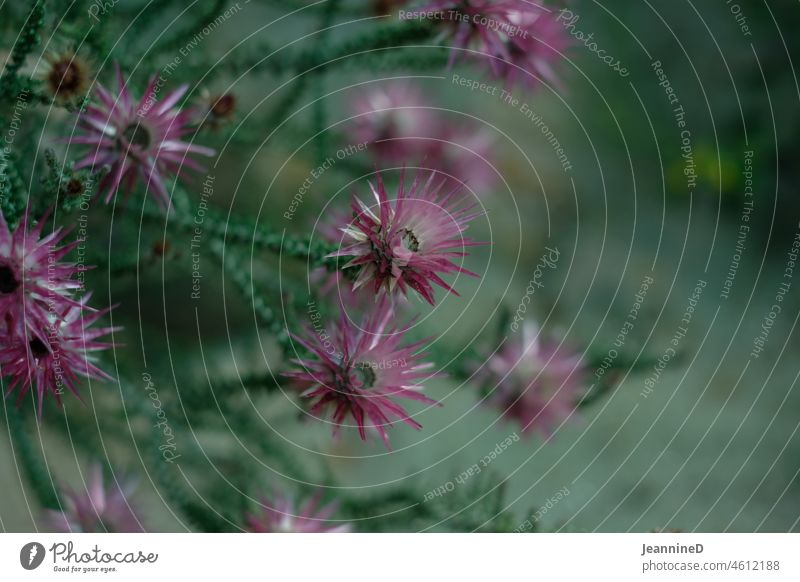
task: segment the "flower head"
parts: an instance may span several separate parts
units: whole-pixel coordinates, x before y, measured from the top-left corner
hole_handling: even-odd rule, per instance
[[[190,111],[182,111],[175,106],[188,89],[188,85],[183,85],[165,96],[162,101],[157,99],[159,76],[153,76],[140,101],[135,101],[117,65],[118,94],[114,96],[100,84],[96,88],[97,103],[88,107],[80,116],[78,124],[83,133],[67,139],[72,144],[92,145],[90,152],[75,165],[75,169],[88,168],[98,169],[107,164],[111,169],[99,184],[98,194],[105,194],[105,202],[110,202],[121,186],[129,195],[137,178],[142,179],[162,207],[168,208],[170,197],[165,184],[166,177],[178,174],[183,166],[202,172],[203,167],[188,156],[192,154],[214,155],[214,150],[184,141],[180,139],[190,132],[194,114]]]
[[[50,529],[56,532],[71,533],[131,533],[144,531],[136,512],[129,502],[129,498],[135,488],[135,483],[128,479],[105,486],[101,466],[96,464],[90,467],[85,490],[66,490],[63,496],[62,511],[48,510],[45,519]]]
[[[585,367],[580,355],[569,351],[554,341],[543,340],[540,336],[540,330],[535,324],[525,323],[522,328],[522,333],[509,338],[502,348],[491,357],[481,371],[484,381],[494,389],[489,401],[503,412],[504,416],[519,421],[524,433],[536,430],[548,437],[575,409],[585,384]]]
[[[351,108],[355,125],[353,135],[356,141],[370,144],[370,150],[376,158],[389,162],[404,163],[409,159],[420,158],[420,151],[430,146],[426,139],[436,138],[440,122],[429,103],[415,85],[405,82],[392,82],[360,92],[352,103]]]
[[[358,310],[372,305],[373,301],[366,300],[365,294],[353,289],[352,283],[344,272],[340,270],[330,270],[325,266],[321,266],[312,270],[309,274],[310,283],[318,290],[318,295],[322,297],[333,297],[337,299],[333,302],[339,304],[350,310]],[[343,237],[341,226],[349,221],[351,213],[343,208],[325,209],[323,220],[319,220],[315,226],[317,234],[324,242],[333,245],[341,244]]]
[[[51,53],[45,56],[44,63],[44,68],[38,75],[41,79],[47,91],[57,100],[61,102],[71,101],[85,96],[89,88],[92,78],[91,68],[85,60],[76,54],[73,49]]]
[[[47,325],[36,333],[30,332],[22,336],[12,336],[0,346],[0,364],[4,376],[9,377],[7,395],[16,389],[18,402],[32,389],[36,394],[40,416],[45,395],[50,392],[60,404],[64,386],[79,398],[76,386],[79,376],[90,378],[112,380],[111,376],[98,367],[93,352],[114,347],[114,343],[99,341],[100,337],[118,330],[120,328],[105,327],[90,329],[93,324],[110,310],[90,310],[85,306],[91,295],[87,294],[77,304],[66,307],[63,311],[51,314]]]
[[[396,290],[406,296],[409,288],[416,292],[430,304],[434,304],[434,284],[458,295],[440,276],[454,273],[475,274],[456,264],[453,259],[466,256],[465,247],[480,244],[464,237],[469,222],[480,214],[473,212],[474,205],[462,205],[452,189],[444,195],[440,194],[445,181],[434,184],[436,173],[431,173],[427,180],[423,181],[419,172],[408,189],[401,175],[396,198],[390,199],[379,173],[376,185],[370,184],[376,202],[370,206],[356,198],[352,204],[354,219],[343,229],[345,241],[340,249],[330,256],[354,257],[344,266],[361,268],[353,286],[371,288],[374,293],[394,294]]]
[[[76,265],[60,261],[76,246],[77,242],[59,246],[68,233],[60,227],[42,238],[42,233],[48,215],[43,216],[35,226],[31,226],[28,213],[12,233],[1,211],[0,213],[0,316],[5,324],[7,333],[13,336],[26,337],[29,333],[46,343],[46,330],[50,322],[50,315],[77,304],[71,296],[74,291],[81,288],[81,283],[73,277],[80,271]]]
[[[469,125],[446,124],[442,128],[438,139],[430,141],[430,147],[426,150],[425,165],[435,170],[448,179],[447,188],[466,188],[481,195],[494,187],[497,180],[497,174],[492,165],[492,151],[495,145],[495,140],[487,130]]]
[[[306,330],[305,337],[292,336],[309,354],[292,361],[302,369],[285,373],[287,377],[294,379],[304,391],[303,396],[313,401],[310,411],[313,415],[331,409],[335,436],[348,417],[352,418],[362,439],[366,441],[366,428],[372,428],[380,435],[389,450],[390,446],[386,427],[399,420],[417,429],[422,428],[395,399],[407,399],[432,404],[438,404],[421,393],[422,386],[415,382],[429,376],[429,370],[434,364],[422,362],[423,354],[416,353],[424,341],[403,345],[404,330],[399,330],[390,324],[394,314],[387,301],[381,300],[372,313],[364,316],[360,325],[352,322],[343,312],[339,322],[331,329],[330,336],[324,328],[318,312],[310,314],[314,327]]]
[[[321,494],[315,494],[304,502],[302,506],[297,509],[291,496],[275,493],[271,499],[262,498],[259,513],[251,513],[246,516],[246,522],[249,531],[257,533],[345,533],[351,531],[351,525],[347,523],[334,524],[338,522],[331,519],[339,505],[334,502],[319,508]]]
[[[421,159],[426,167],[452,179],[451,185],[465,184],[476,191],[483,191],[494,186],[495,175],[486,159],[490,159],[493,140],[492,135],[476,125],[468,118],[460,118],[458,123],[454,123],[431,103],[416,86],[407,82],[396,81],[366,90],[353,100],[352,111],[355,125],[353,136],[359,142],[369,144],[368,152],[377,164],[404,164],[413,159]]]
[[[228,123],[233,119],[236,113],[237,103],[237,98],[235,94],[231,92],[219,93],[210,93],[205,89],[201,94],[195,113],[196,122],[205,125],[211,129],[216,130]]]
[[[422,11],[439,11],[448,17],[444,18],[449,27],[453,45],[451,64],[465,57],[471,51],[479,53],[487,60],[493,77],[505,79],[508,87],[512,86],[518,81],[532,88],[542,79],[558,85],[558,79],[552,64],[559,57],[558,53],[569,45],[568,37],[563,28],[551,13],[529,0],[436,0],[420,9]]]

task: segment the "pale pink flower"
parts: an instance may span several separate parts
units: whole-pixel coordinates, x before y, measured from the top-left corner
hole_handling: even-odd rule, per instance
[[[247,514],[246,521],[248,530],[257,533],[345,533],[351,530],[350,524],[331,519],[338,507],[336,501],[320,508],[319,503],[322,495],[318,493],[307,499],[298,509],[291,496],[275,493],[271,499],[262,498],[258,512]]]
[[[188,85],[182,85],[159,100],[160,76],[154,75],[139,101],[134,98],[117,65],[117,96],[98,83],[95,90],[97,101],[80,114],[78,125],[83,132],[64,140],[71,144],[83,144],[92,146],[87,155],[75,164],[75,169],[90,168],[96,171],[106,164],[112,168],[99,184],[98,195],[105,195],[106,204],[112,200],[121,187],[129,195],[137,180],[141,180],[154,195],[158,204],[164,208],[169,207],[170,197],[166,184],[167,178],[179,174],[183,167],[203,172],[203,168],[189,154],[212,156],[215,150],[187,142],[181,139],[194,130],[195,113],[190,110],[182,111],[176,106],[188,89]]]
[[[551,340],[542,339],[540,330],[535,324],[525,323],[522,327],[522,333],[511,335],[503,346],[488,360],[479,373],[488,389],[492,391],[488,401],[502,412],[503,416],[518,421],[525,434],[536,430],[547,437],[575,410],[586,386],[586,367],[580,355]]]
[[[77,242],[61,245],[68,233],[62,227],[42,236],[43,229],[47,221],[47,215],[43,216],[35,226],[31,224],[27,212],[12,234],[1,211],[0,214],[0,316],[11,336],[24,337],[30,334],[47,343],[46,329],[50,322],[50,315],[77,304],[72,295],[82,285],[75,277],[80,269],[74,264],[61,261],[75,247]]]
[[[309,412],[316,415],[330,410],[335,436],[350,417],[365,441],[367,428],[374,429],[390,450],[387,429],[396,419],[418,429],[422,428],[395,399],[407,399],[429,404],[437,403],[421,393],[423,387],[417,382],[431,375],[429,371],[433,364],[423,362],[424,355],[418,352],[425,340],[403,345],[405,330],[399,330],[390,323],[395,317],[387,301],[383,300],[378,302],[372,314],[366,315],[358,325],[342,313],[340,320],[327,331],[322,323],[306,329],[303,337],[292,336],[309,354],[292,360],[299,369],[284,374],[293,379],[303,391],[303,396],[313,401]]]
[[[442,279],[442,275],[459,274],[478,276],[453,261],[466,256],[466,247],[481,244],[464,237],[469,224],[481,212],[474,212],[475,205],[463,204],[455,189],[440,195],[445,182],[434,183],[435,173],[431,173],[427,180],[422,180],[420,171],[409,188],[401,177],[395,199],[390,199],[379,172],[376,185],[370,184],[375,201],[369,205],[357,198],[351,203],[355,218],[344,228],[345,239],[340,249],[330,256],[353,257],[343,268],[360,268],[354,288],[365,287],[375,294],[385,293],[391,295],[397,292],[406,295],[410,288],[431,304],[434,304],[434,284],[457,295],[454,289]]]
[[[554,64],[562,57],[558,54],[570,45],[569,37],[554,15],[540,4],[529,0],[436,0],[420,8],[420,11],[438,11],[445,16],[442,23],[448,27],[448,34],[452,43],[451,64],[457,61],[478,58],[486,61],[493,76],[505,80],[508,88],[519,82],[532,88],[543,80],[555,85],[559,84]]]
[[[84,306],[90,297],[88,293],[77,303],[49,316],[48,324],[36,334],[32,332],[20,337],[10,335],[0,346],[0,365],[3,374],[7,379],[7,396],[16,390],[19,403],[31,389],[35,392],[40,417],[45,396],[49,392],[59,404],[65,387],[80,399],[77,389],[79,376],[103,380],[113,380],[111,376],[98,367],[95,353],[115,346],[112,342],[98,341],[100,337],[119,330],[115,327],[91,328],[93,324],[111,310],[89,310]]]
[[[144,531],[137,514],[129,499],[135,488],[135,482],[126,478],[120,483],[105,484],[100,464],[90,466],[85,490],[66,490],[63,496],[62,511],[48,510],[44,518],[49,528],[56,532],[71,533],[132,533]]]

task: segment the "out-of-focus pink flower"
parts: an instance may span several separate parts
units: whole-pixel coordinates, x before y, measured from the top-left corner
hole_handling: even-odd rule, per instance
[[[0,349],[0,363],[3,375],[8,378],[7,395],[17,389],[19,403],[31,388],[36,394],[39,416],[41,416],[44,398],[47,393],[52,394],[59,404],[65,387],[79,398],[76,386],[79,377],[112,380],[110,376],[96,365],[95,352],[113,347],[114,343],[98,341],[100,337],[121,329],[109,327],[90,328],[96,321],[111,310],[90,311],[84,306],[91,296],[87,294],[75,305],[70,305],[60,312],[50,315],[48,325],[38,334],[29,333],[20,337],[12,336],[4,340]],[[39,338],[43,330],[45,339]]]
[[[429,145],[425,138],[436,138],[441,123],[431,105],[421,92],[414,84],[398,81],[371,88],[358,94],[353,101],[352,112],[355,117],[353,135],[356,141],[369,144],[372,155],[378,159],[399,163],[405,163],[411,159],[421,159]]]
[[[491,166],[494,140],[491,134],[463,116],[456,122],[443,111],[438,111],[416,86],[408,82],[396,81],[381,86],[368,89],[353,101],[352,112],[355,117],[353,135],[356,141],[368,144],[368,153],[377,165],[384,166],[391,164],[404,165],[417,161],[426,169],[435,170],[452,181],[452,186],[463,184],[480,194],[493,187],[497,178]]]
[[[522,326],[522,333],[511,336],[498,352],[493,355],[482,368],[480,375],[489,388],[493,390],[488,401],[501,410],[504,416],[519,421],[524,434],[535,430],[546,436],[550,435],[575,409],[585,387],[586,369],[581,357],[553,341],[543,339],[539,328],[535,324],[527,323]]]
[[[303,396],[314,401],[309,412],[317,414],[330,410],[335,436],[349,417],[353,420],[362,439],[366,441],[366,430],[371,427],[380,435],[386,446],[390,450],[387,427],[399,420],[417,429],[422,428],[394,399],[408,399],[430,404],[438,404],[421,393],[423,387],[416,381],[429,377],[432,364],[423,362],[424,354],[418,353],[425,340],[403,345],[405,332],[391,325],[394,315],[388,301],[384,299],[377,303],[372,313],[365,316],[359,324],[355,323],[343,313],[338,323],[327,330],[318,317],[312,317],[313,326],[307,328],[304,337],[292,336],[309,354],[292,361],[301,369],[285,373],[287,377],[294,379],[304,391]]]
[[[126,478],[122,482],[105,485],[101,467],[95,464],[90,467],[85,490],[66,490],[63,496],[62,506],[63,511],[48,510],[45,519],[48,527],[56,532],[71,533],[131,533],[144,531],[135,509],[131,506],[129,498],[135,488],[135,482]]]
[[[487,61],[493,76],[504,80],[509,88],[518,82],[533,88],[543,80],[558,85],[558,78],[553,65],[560,57],[558,53],[568,47],[570,43],[568,35],[552,14],[540,5],[528,0],[436,0],[422,7],[419,11],[440,11],[444,16],[444,23],[449,27],[452,44],[451,63],[476,56],[470,50],[485,56],[478,57]]]
[[[442,128],[441,136],[435,141],[430,142],[422,164],[448,178],[447,188],[458,188],[463,191],[470,190],[480,197],[493,188],[497,181],[497,173],[493,168],[492,151],[496,141],[489,131],[468,125],[466,127],[453,124]]]
[[[60,228],[42,237],[42,232],[48,215],[43,216],[35,226],[31,225],[27,214],[12,234],[1,211],[0,214],[0,317],[7,327],[7,334],[23,338],[30,334],[47,344],[46,331],[50,323],[50,314],[77,304],[71,296],[74,291],[81,288],[80,282],[74,278],[79,270],[76,265],[60,261],[76,246],[77,242],[58,246],[68,234]]]
[[[325,266],[315,268],[309,275],[310,282],[314,285],[319,297],[326,297],[332,300],[334,304],[339,304],[348,310],[359,310],[372,304],[374,302],[367,299],[364,294],[353,289],[353,284],[341,270],[329,270]],[[344,227],[350,220],[351,213],[341,208],[336,208],[325,211],[325,216],[320,218],[319,222],[315,225],[316,234],[324,241],[332,245],[340,245],[345,236],[342,231]]]
[[[118,95],[113,95],[99,83],[95,91],[98,102],[87,107],[84,113],[80,114],[78,125],[83,132],[64,140],[71,144],[82,144],[91,146],[89,153],[74,165],[76,169],[87,168],[98,170],[106,164],[112,168],[99,184],[98,195],[105,194],[105,202],[110,202],[121,187],[129,195],[137,179],[141,179],[154,194],[156,201],[164,208],[168,208],[170,197],[165,182],[166,178],[179,173],[184,166],[202,172],[203,167],[188,156],[192,154],[212,156],[215,150],[183,141],[183,137],[193,131],[192,124],[195,118],[192,110],[182,111],[175,106],[188,89],[188,85],[183,85],[159,100],[157,96],[160,87],[158,75],[153,76],[140,101],[134,99],[117,65]]]
[[[247,514],[246,521],[248,530],[257,533],[345,533],[351,531],[351,525],[331,519],[338,507],[338,503],[334,502],[322,507],[318,506],[322,495],[317,493],[305,501],[298,509],[290,496],[275,493],[271,499],[263,498],[258,512]]]
[[[212,93],[205,89],[201,93],[193,112],[194,113],[195,123],[205,126],[213,130],[217,130],[232,121],[236,114],[238,100],[234,92]]]
[[[416,292],[430,304],[434,304],[434,284],[457,295],[454,289],[442,279],[441,275],[458,274],[477,275],[456,264],[453,260],[466,256],[465,247],[481,244],[466,238],[464,234],[470,221],[481,213],[474,211],[475,205],[463,205],[454,188],[445,194],[440,194],[445,181],[435,182],[435,172],[424,181],[419,171],[407,190],[402,174],[396,198],[390,199],[379,172],[377,176],[377,185],[369,184],[376,201],[371,206],[356,198],[352,202],[354,217],[345,230],[345,241],[340,249],[330,256],[353,257],[344,268],[356,267],[360,270],[353,287],[367,287],[375,294],[385,293],[391,295],[398,291],[406,296],[409,288]]]

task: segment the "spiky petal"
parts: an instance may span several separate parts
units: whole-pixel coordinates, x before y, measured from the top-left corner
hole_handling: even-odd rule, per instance
[[[43,216],[36,225],[32,227],[28,212],[12,234],[2,212],[0,212],[0,314],[8,335],[22,338],[32,334],[43,342],[47,342],[46,330],[50,322],[50,315],[77,304],[72,297],[73,292],[81,288],[81,283],[74,277],[79,271],[79,266],[61,261],[75,246],[77,242],[60,246],[68,232],[60,228],[42,237],[42,232],[48,216]]]
[[[433,364],[423,362],[424,355],[417,352],[426,340],[403,345],[405,330],[399,330],[390,323],[395,316],[388,302],[382,299],[371,314],[365,315],[359,326],[342,312],[340,320],[328,333],[322,324],[315,323],[315,328],[306,328],[304,337],[292,336],[308,352],[308,356],[294,359],[293,363],[300,369],[284,374],[296,381],[304,396],[312,401],[310,412],[315,415],[330,411],[335,434],[350,419],[357,428],[362,439],[366,440],[366,429],[373,429],[380,435],[387,449],[391,449],[387,430],[397,419],[417,429],[422,428],[395,399],[406,399],[431,404],[438,404],[421,393],[422,387],[417,381],[429,377]]]
[[[407,160],[422,157],[419,152],[430,146],[430,140],[436,139],[439,132],[440,117],[416,85],[403,81],[394,81],[359,91],[351,103],[354,127],[352,134],[356,141],[369,144],[369,152],[376,158],[397,163],[403,163]]]
[[[358,267],[360,271],[353,286],[369,288],[375,294],[394,294],[397,290],[405,296],[411,288],[430,304],[434,304],[434,284],[457,295],[441,276],[459,273],[476,276],[453,261],[466,256],[464,249],[477,244],[464,236],[468,223],[481,213],[473,212],[475,205],[464,205],[454,189],[445,194],[440,194],[445,182],[434,183],[436,172],[423,181],[421,171],[408,189],[401,175],[396,198],[390,199],[379,173],[376,185],[369,184],[376,202],[370,206],[355,197],[352,204],[354,219],[343,229],[345,241],[340,249],[329,256],[352,257],[344,268]]]
[[[82,132],[67,139],[70,144],[82,144],[91,146],[89,153],[75,164],[75,169],[88,168],[98,170],[106,164],[112,168],[99,184],[98,195],[105,195],[106,204],[112,200],[121,187],[129,195],[137,179],[142,180],[163,208],[168,208],[170,197],[165,182],[167,178],[178,174],[184,166],[201,172],[203,168],[189,156],[195,154],[210,156],[215,154],[214,150],[181,140],[191,131],[195,116],[191,110],[181,111],[176,105],[188,89],[188,85],[182,85],[159,100],[157,96],[160,88],[158,75],[154,75],[139,102],[134,99],[117,64],[118,93],[114,95],[100,84],[96,86],[96,102],[79,115],[78,125]]]
[[[559,53],[570,45],[569,37],[554,15],[542,6],[528,0],[436,0],[418,9],[422,12],[434,11],[446,15],[442,23],[448,26],[453,49],[451,53],[451,63],[473,57],[474,53],[486,61],[493,76],[506,81],[506,86],[510,87],[519,82],[531,88],[543,81],[558,85],[559,81],[554,64],[560,57]]]
[[[338,503],[334,502],[320,507],[321,493],[315,494],[306,500],[298,509],[291,496],[276,493],[270,498],[262,498],[258,512],[247,514],[246,521],[248,530],[257,533],[345,533],[351,531],[351,525],[347,523],[342,523],[331,519],[338,507]]]
[[[72,533],[127,533],[144,532],[143,527],[137,515],[138,511],[131,505],[129,498],[135,488],[135,482],[127,478],[105,486],[101,466],[97,464],[90,466],[85,490],[67,489],[62,496],[63,500],[62,511],[48,510],[45,517],[48,527],[55,532]]]
[[[421,160],[427,169],[436,170],[452,180],[450,187],[461,185],[481,194],[495,186],[497,176],[492,167],[491,156],[494,140],[491,134],[468,117],[448,114],[435,106],[417,86],[407,81],[393,81],[361,91],[352,101],[353,136],[357,141],[368,144],[367,152],[378,166],[406,164],[409,160]]]
[[[585,387],[586,367],[580,355],[551,340],[542,339],[539,327],[529,322],[522,325],[522,333],[510,336],[506,342],[482,367],[479,375],[491,392],[488,401],[500,410],[504,417],[518,421],[524,434],[537,431],[547,437],[574,411]]]
[[[37,335],[31,332],[23,336],[7,338],[0,347],[0,365],[3,375],[8,378],[6,397],[16,390],[19,403],[30,390],[34,390],[38,404],[38,410],[41,417],[44,398],[48,393],[53,395],[59,404],[65,387],[80,399],[77,389],[78,377],[111,380],[111,376],[97,366],[95,352],[113,347],[114,343],[99,341],[99,338],[120,329],[110,327],[90,328],[96,321],[111,310],[89,310],[85,307],[91,295],[87,294],[77,304],[68,306],[61,312],[50,315],[48,324]],[[39,339],[43,331],[45,340]]]

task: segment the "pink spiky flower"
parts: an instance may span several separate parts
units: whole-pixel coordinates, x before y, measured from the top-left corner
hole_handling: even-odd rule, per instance
[[[175,106],[189,88],[183,84],[160,100],[156,98],[160,86],[158,75],[153,75],[141,99],[137,102],[133,97],[117,64],[116,69],[118,93],[115,97],[99,83],[94,90],[98,101],[79,116],[78,125],[82,132],[65,140],[72,144],[84,144],[92,147],[88,154],[74,165],[76,169],[87,168],[98,170],[106,164],[112,168],[99,184],[98,195],[105,194],[105,201],[109,204],[121,186],[129,196],[137,179],[143,180],[149,190],[153,190],[156,201],[164,208],[169,208],[170,198],[165,182],[168,176],[178,175],[183,166],[201,172],[204,168],[188,156],[192,154],[211,156],[215,154],[215,150],[183,141],[183,137],[193,131],[194,114],[191,110],[182,111]]]
[[[0,349],[0,363],[3,375],[9,378],[6,397],[16,389],[18,393],[17,400],[19,404],[30,389],[35,392],[38,403],[38,412],[41,417],[44,398],[47,393],[52,394],[60,405],[64,386],[80,399],[76,386],[79,377],[109,380],[114,379],[97,366],[93,352],[114,347],[114,343],[98,341],[100,337],[119,330],[118,326],[89,329],[97,320],[109,312],[110,308],[102,310],[89,310],[86,306],[91,294],[86,294],[77,304],[66,307],[63,311],[50,315],[49,324],[43,329],[45,340],[41,339],[42,332],[35,334],[31,332],[21,337],[12,337]]]
[[[135,533],[144,531],[135,509],[131,505],[129,499],[135,488],[135,481],[125,478],[122,482],[105,485],[100,464],[93,464],[88,471],[88,478],[85,490],[66,490],[63,496],[62,511],[48,510],[45,516],[46,525],[55,532],[64,533]]]
[[[497,181],[497,172],[493,169],[492,152],[495,146],[495,139],[488,130],[470,125],[446,124],[441,129],[438,139],[430,141],[430,146],[426,151],[425,164],[447,178],[449,187],[468,189],[477,195],[481,195],[493,188]]]
[[[536,86],[541,78],[555,85],[560,84],[552,64],[560,57],[558,53],[570,45],[569,37],[550,11],[529,0],[436,0],[419,11],[439,11],[446,16],[445,24],[449,25],[453,48],[450,64],[468,57],[471,50],[480,53],[487,59],[492,76],[505,79],[508,88],[519,82],[530,87]]]
[[[372,301],[365,300],[365,294],[361,293],[354,289],[352,284],[341,270],[329,270],[324,266],[316,268],[310,272],[309,277],[310,282],[318,291],[319,297],[333,297],[337,298],[335,302],[349,309],[357,310],[372,304]],[[319,237],[325,242],[332,245],[337,245],[342,242],[343,234],[341,230],[341,225],[347,223],[350,218],[350,212],[344,208],[325,209],[324,215],[315,226]]]
[[[60,228],[42,237],[42,232],[48,215],[43,216],[35,226],[31,226],[28,213],[12,233],[1,211],[0,213],[0,315],[10,336],[24,337],[30,333],[43,342],[47,343],[46,330],[50,322],[49,315],[77,303],[70,297],[74,290],[81,289],[81,283],[73,277],[80,271],[76,265],[60,261],[78,244],[75,242],[59,246],[68,233]]]
[[[408,82],[394,81],[359,92],[353,100],[351,108],[354,119],[354,129],[352,133],[356,141],[369,144],[369,151],[376,158],[387,162],[402,163],[411,158],[420,157],[420,152],[430,147],[428,139],[435,139],[439,131],[440,121],[431,105],[416,85]]]
[[[258,513],[249,513],[246,517],[248,531],[256,533],[346,533],[351,531],[351,525],[347,523],[341,523],[333,525],[339,521],[331,519],[339,506],[336,501],[320,508],[321,493],[316,493],[304,502],[298,509],[291,496],[274,493],[271,499],[262,498]]]
[[[306,329],[305,338],[291,335],[309,354],[291,361],[302,369],[285,373],[287,377],[294,379],[303,391],[303,396],[313,401],[309,412],[315,415],[331,409],[335,437],[349,416],[354,421],[362,440],[366,440],[366,428],[372,428],[380,435],[387,449],[391,450],[387,430],[397,419],[416,429],[422,428],[395,399],[407,399],[429,404],[439,404],[421,393],[422,386],[416,382],[431,375],[428,371],[434,364],[422,362],[425,355],[417,352],[426,339],[402,346],[405,330],[399,330],[390,324],[395,314],[385,299],[378,302],[372,313],[364,316],[359,325],[347,317],[343,310],[338,324],[333,326],[329,336],[317,317],[313,319],[315,327]]]
[[[405,296],[409,288],[415,291],[430,304],[435,304],[433,283],[456,295],[456,291],[442,279],[441,275],[456,274],[478,275],[456,264],[453,259],[466,256],[465,247],[481,244],[465,238],[464,234],[470,221],[479,216],[480,212],[473,212],[475,205],[463,205],[454,188],[444,195],[440,193],[447,180],[434,184],[436,173],[432,172],[424,182],[419,171],[410,187],[406,189],[403,175],[401,175],[396,198],[391,201],[379,172],[377,176],[377,185],[369,184],[376,201],[371,207],[355,197],[352,203],[354,217],[348,226],[343,229],[345,242],[331,257],[353,257],[343,268],[359,267],[360,271],[354,283],[356,289],[363,286],[371,287],[375,294],[385,293],[392,296],[397,290]]]
[[[506,343],[486,363],[480,373],[486,384],[493,389],[488,401],[503,412],[503,416],[518,421],[524,434],[536,430],[548,437],[575,409],[585,387],[586,368],[580,355],[565,348],[554,341],[541,338],[541,332],[537,325],[525,322],[522,327],[522,333],[509,337]]]
[[[414,83],[394,81],[362,92],[353,100],[354,129],[352,133],[357,141],[369,144],[368,153],[378,165],[395,164],[404,164],[410,159],[422,159],[426,167],[452,179],[451,185],[464,184],[477,192],[492,188],[496,178],[489,162],[482,160],[490,158],[494,140],[491,134],[474,124],[467,118],[460,118],[458,123],[454,123],[433,106]]]

